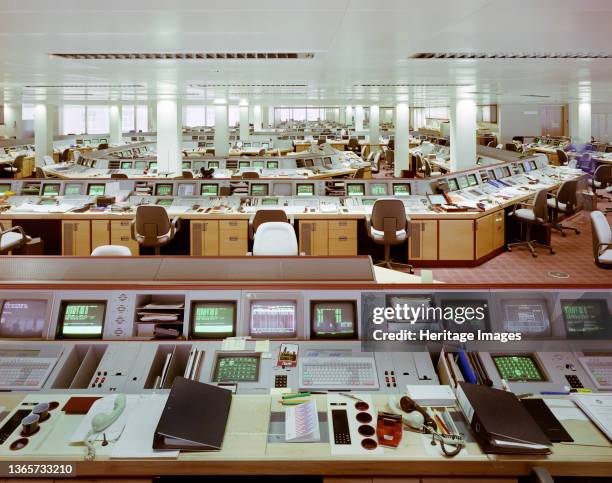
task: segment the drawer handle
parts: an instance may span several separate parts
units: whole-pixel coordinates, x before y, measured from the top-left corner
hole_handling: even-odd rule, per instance
[[[238,237],[236,237],[230,236],[229,239],[229,241],[237,241],[238,239]]]
[[[229,226],[237,226],[238,224],[239,223],[235,221],[231,221],[227,224],[229,224]]]
[[[130,238],[126,236],[122,236],[120,239],[123,241],[129,241]]]
[[[348,239],[349,238],[345,236],[341,236],[337,239],[339,239],[339,241],[347,241]]]
[[[344,221],[342,221],[338,222],[338,225],[341,226],[347,226],[348,224],[348,223]]]

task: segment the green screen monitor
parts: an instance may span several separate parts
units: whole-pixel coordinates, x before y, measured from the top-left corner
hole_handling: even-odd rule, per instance
[[[385,184],[377,183],[373,183],[370,185],[371,195],[376,196],[386,196],[387,194],[387,185]]]
[[[298,183],[296,186],[296,192],[297,196],[314,196],[315,192],[315,185],[311,183]]]
[[[259,378],[259,373],[260,357],[254,354],[242,355],[218,354],[214,369],[213,382],[222,383],[235,383],[256,382]]]
[[[149,165],[149,170],[153,171],[157,170],[157,162],[150,162]]]
[[[105,184],[88,184],[87,190],[87,194],[91,196],[103,196],[105,193]]]
[[[468,185],[471,187],[478,185],[478,181],[476,175],[477,174],[469,174],[468,177]]]
[[[311,337],[322,339],[349,338],[355,338],[357,335],[357,326],[356,305],[355,301],[311,301]]]
[[[250,195],[253,196],[267,196],[269,192],[269,188],[267,184],[257,183],[252,183],[250,186]]]
[[[278,198],[274,197],[266,197],[268,198],[263,198],[261,201],[262,206],[277,206],[278,204]]]
[[[466,188],[469,186],[468,181],[466,176],[460,176],[458,179],[459,188],[461,189],[461,190]]]
[[[447,182],[449,191],[457,191],[459,188],[457,181],[455,178],[451,178],[447,180]]]
[[[279,162],[277,161],[267,161],[266,166],[269,169],[278,169],[279,166]]]
[[[190,170],[191,168],[191,162],[187,161],[183,161],[182,164],[182,169],[185,170]]]
[[[146,167],[146,162],[144,161],[135,161],[134,164],[134,169],[140,170],[143,171]]]
[[[163,184],[159,183],[155,185],[155,195],[158,196],[168,196],[172,195],[173,188],[173,184]]]
[[[167,207],[171,206],[173,203],[173,198],[160,198],[156,200],[156,204],[160,206]]]
[[[218,185],[216,184],[205,183],[201,185],[200,194],[202,196],[218,196]]]
[[[121,169],[131,169],[132,167],[132,162],[130,161],[122,161],[120,165]]]
[[[509,382],[542,382],[546,380],[533,355],[498,355],[492,356],[493,360],[501,378]]]
[[[209,161],[208,164],[208,169],[215,169],[219,168],[219,161]]]
[[[65,195],[79,195],[81,194],[82,184],[70,183],[65,185],[64,194]]]
[[[236,331],[236,301],[202,301],[193,303],[191,317],[191,335],[196,338],[213,339],[221,339],[234,336]]]
[[[606,300],[602,299],[579,299],[577,300],[562,300],[561,305],[566,331],[567,337],[571,339],[597,339],[608,338],[612,336],[612,321],[608,309]]]
[[[42,192],[42,196],[58,196],[60,192],[60,184],[45,184],[43,187]]]
[[[355,183],[351,184],[347,184],[347,195],[350,196],[365,196],[365,184],[361,183]]]
[[[253,161],[253,168],[262,169],[265,167],[265,162],[262,160],[255,160],[257,161]]]
[[[396,196],[408,196],[411,194],[410,185],[411,184],[405,183],[394,183],[393,186],[393,195]]]
[[[106,302],[102,301],[79,301],[64,301],[61,306],[60,313],[60,320],[58,326],[57,338],[62,339],[101,339],[103,335],[103,331],[106,307]]]

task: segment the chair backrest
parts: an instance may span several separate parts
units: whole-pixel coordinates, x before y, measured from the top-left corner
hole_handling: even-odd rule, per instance
[[[258,256],[293,256],[298,255],[298,243],[294,228],[291,224],[282,222],[268,222],[260,225],[255,234],[253,246],[253,255]]]
[[[487,147],[495,147],[495,141],[492,140],[487,143]]]
[[[569,180],[563,182],[560,187],[557,193],[557,198],[559,202],[567,205],[567,211],[572,212],[575,208],[577,204],[577,180]]]
[[[65,162],[68,161],[70,153],[70,148],[65,148],[60,157],[61,161]]]
[[[258,210],[255,214],[251,224],[253,234],[256,232],[259,226],[265,223],[272,222],[281,222],[288,223],[288,219],[285,210]]]
[[[387,150],[385,154],[385,158],[387,165],[392,166],[394,165],[394,150],[388,149]]]
[[[562,149],[556,149],[556,153],[558,158],[558,161],[560,165],[566,165],[568,162],[568,157],[566,152]]]
[[[389,149],[394,151],[395,143],[394,139],[390,139],[388,142],[387,147]]]
[[[36,178],[47,178],[45,171],[40,167],[36,167],[35,170],[35,174]]]
[[[98,150],[105,150],[109,148],[109,147],[108,143],[102,143],[98,145]]]
[[[594,257],[597,258],[601,252],[599,244],[612,243],[612,231],[604,213],[600,211],[592,211],[590,214],[592,231],[593,253]]]
[[[21,171],[23,167],[23,163],[26,157],[26,156],[22,154],[17,156],[12,163],[14,168],[16,168],[20,171]]]
[[[111,179],[128,179],[128,175],[124,173],[112,173],[111,175]]]
[[[365,177],[365,168],[361,167],[356,170],[357,171],[353,174],[353,178],[361,179]]]
[[[183,170],[182,173],[181,177],[184,179],[193,179],[193,172],[190,170]]]
[[[605,188],[612,183],[612,165],[605,165],[603,164],[596,168],[592,179],[601,183],[600,190]]]
[[[505,149],[510,151],[517,152],[518,150],[516,144],[512,143],[506,143],[505,145]]]
[[[407,224],[405,207],[402,201],[398,199],[379,199],[374,204],[371,217],[371,224],[374,229],[384,231],[385,229],[385,225],[390,223],[391,219],[395,223],[395,231],[405,229]]]
[[[144,238],[144,244],[155,244],[158,237],[167,234],[171,228],[171,224],[166,210],[163,206],[153,205],[142,205],[137,207],[135,225],[136,233]]]
[[[541,190],[537,191],[534,198],[533,211],[537,219],[541,219],[545,224],[548,220],[548,209],[547,200],[548,192],[546,188]]]
[[[245,171],[247,172],[243,172],[241,176],[242,179],[257,179],[260,177],[258,172],[253,171]]]
[[[430,163],[427,159],[423,159],[423,163],[425,176],[431,176],[432,170],[432,168]]]
[[[117,245],[104,245],[96,247],[92,252],[90,256],[131,256],[131,252],[129,248],[125,246]]]
[[[359,146],[359,143],[357,138],[350,138],[348,142],[347,146],[351,148],[355,148]]]
[[[265,156],[266,152],[266,149],[265,148],[261,148],[258,152],[258,155],[261,156]]]

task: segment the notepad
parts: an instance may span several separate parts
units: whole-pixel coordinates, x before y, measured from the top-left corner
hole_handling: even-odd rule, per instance
[[[316,442],[320,441],[320,433],[316,402],[312,400],[296,406],[287,406],[285,412],[285,438],[286,442]]]
[[[612,394],[599,394],[580,394],[574,395],[572,399],[584,412],[589,418],[606,436],[612,442]]]

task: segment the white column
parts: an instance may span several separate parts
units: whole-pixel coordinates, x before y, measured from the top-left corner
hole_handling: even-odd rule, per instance
[[[147,122],[148,126],[148,132],[157,132],[157,107],[155,103],[148,104]],[[182,118],[181,123],[182,125]]]
[[[370,106],[369,130],[370,142],[372,151],[377,151],[380,147],[376,145],[378,145],[380,141],[379,139],[380,135],[379,130],[379,115],[380,113],[378,104]]]
[[[254,130],[255,132],[263,130],[262,129],[262,108],[260,105],[256,105],[254,106],[253,107],[253,120]]]
[[[346,106],[345,111],[345,124],[350,127],[353,126],[353,110],[351,106]]]
[[[18,139],[22,138],[22,108],[21,104],[5,104],[4,107],[5,129],[6,136],[10,137],[14,137]]]
[[[229,140],[228,117],[228,108],[226,104],[219,105],[215,105],[215,125],[214,140],[215,156],[225,156],[229,154]]]
[[[355,130],[358,131],[363,131],[364,119],[364,111],[363,106],[359,105],[358,105],[356,106],[355,107]]]
[[[110,136],[109,143],[116,145],[120,145],[122,142],[122,124],[121,107],[118,105],[114,104],[109,107],[109,114]]]
[[[249,109],[248,105],[239,105],[240,118],[239,123],[240,134],[239,138],[243,141],[248,140],[250,132],[249,127]]]
[[[346,124],[346,109],[339,108],[339,123],[344,124],[342,125]]]
[[[470,99],[463,99],[459,98],[452,101],[451,105],[450,120],[450,166],[452,172],[468,169],[474,167],[477,159],[476,154],[476,104],[474,100]]]
[[[402,170],[407,170],[409,166],[409,107],[408,103],[400,103],[396,105],[395,114],[395,132],[394,171],[394,176],[399,177]]]
[[[157,166],[158,172],[172,173],[181,172],[182,164],[182,155],[181,150],[182,146],[181,125],[181,109],[176,99],[162,99],[157,102],[156,118],[157,120]]]
[[[34,131],[35,137],[35,162],[36,166],[44,166],[44,155],[53,156],[53,116],[54,112],[52,107],[44,104],[36,104],[35,109]]]
[[[591,103],[587,101],[581,101],[579,102],[573,102],[569,104],[569,134],[573,143],[578,146],[590,142],[592,133],[591,132]]]
[[[265,130],[269,127],[269,110],[268,106],[263,106],[262,109],[262,125]]]

